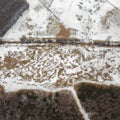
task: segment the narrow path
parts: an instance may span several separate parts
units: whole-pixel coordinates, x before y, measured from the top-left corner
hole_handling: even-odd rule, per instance
[[[2,40],[0,41],[0,45],[5,44],[22,44],[33,45],[31,44],[36,45],[34,44],[39,45],[43,43],[54,44],[58,44],[67,45],[65,44],[71,45],[75,45],[88,46],[92,46],[107,47],[120,47],[120,41],[110,41],[94,40],[89,41],[91,42],[86,42],[82,40],[74,38],[66,38],[68,39],[64,38],[56,38],[58,39],[54,38],[22,38],[21,41],[6,41]]]

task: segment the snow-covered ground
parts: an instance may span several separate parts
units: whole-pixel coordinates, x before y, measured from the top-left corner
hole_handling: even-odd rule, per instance
[[[100,83],[109,84],[115,84],[120,85],[120,48],[110,47],[85,46],[77,45],[79,46],[74,45],[72,46],[68,45],[64,46],[54,44],[52,45],[46,44],[42,46],[39,43],[39,47],[32,45],[20,45],[22,44],[14,45],[6,45],[0,45],[0,84],[5,86],[8,90],[25,88],[28,84],[29,88],[38,88],[41,86],[47,88],[52,88],[70,86],[80,82],[81,81],[95,81]],[[119,41],[120,35],[119,33],[120,29],[120,0],[102,0],[98,1],[92,0],[33,0],[27,0],[30,6],[7,33],[3,38],[5,40],[11,40],[15,41],[20,40],[20,38],[24,36],[29,37],[35,37],[39,38],[46,37],[52,37],[56,38],[58,34],[63,33],[59,31],[67,32],[68,36],[70,31],[70,38],[75,37],[85,40],[83,41],[92,40],[104,40]]]
[[[27,0],[30,6],[28,11],[27,9],[24,13],[14,25],[6,34],[3,38],[3,39],[8,40],[20,40],[20,39],[23,35],[29,37],[56,37],[59,32],[61,28],[61,24],[63,26],[70,32],[70,36],[68,37],[77,37],[77,38],[85,40],[85,41],[90,40],[105,40],[116,41],[120,41],[120,33],[119,35],[120,27],[120,1],[118,0],[102,0],[98,1],[94,0],[37,0],[31,1],[33,0]]]
[[[70,90],[74,97],[81,112],[86,120],[90,120],[89,118],[89,114],[85,112],[81,105],[77,95],[73,87],[76,84],[83,82],[93,83],[105,85],[116,85],[120,86],[120,47],[103,47],[84,45],[70,45],[46,44],[15,44],[9,43],[11,44],[6,44],[0,45],[0,84],[4,87],[6,92],[16,91],[23,89],[36,89],[48,91]],[[7,33],[5,35],[2,40],[13,41],[19,41],[23,36],[27,37],[40,38],[48,38],[52,37],[54,38],[58,38],[58,35],[63,34],[63,37],[76,38],[82,39],[83,41],[104,40],[112,41],[116,41],[120,42],[120,0],[57,0],[27,0],[30,6]]]
[[[74,46],[68,45],[64,46],[58,45],[39,45],[38,47],[34,45],[27,46],[25,45],[1,45],[0,48],[0,84],[4,86],[5,86],[6,89],[11,91],[26,88],[31,88],[38,89],[42,87],[49,89],[66,87],[71,86],[78,83],[82,81],[91,82],[96,82],[106,84],[111,84],[120,85],[120,49],[118,48],[113,48],[111,47],[109,48],[93,46],[79,46],[72,45]]]

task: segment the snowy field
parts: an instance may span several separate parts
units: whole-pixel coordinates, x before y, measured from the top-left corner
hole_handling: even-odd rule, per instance
[[[43,45],[38,45],[40,46],[32,45],[1,45],[0,54],[0,84],[5,86],[6,89],[11,90],[21,89],[26,87],[24,86],[30,86],[26,88],[33,88],[39,89],[40,86],[51,89],[54,88],[61,88],[69,86],[72,86],[82,81],[83,82],[97,82],[105,84],[111,84],[120,85],[120,49],[118,48],[108,47],[86,46],[82,46],[68,45],[64,46],[60,45],[50,45],[47,44]]]
[[[37,0],[31,1],[33,0],[27,0],[29,4],[29,9],[24,12],[24,13],[18,20],[14,25],[6,34],[3,39],[6,40],[20,40],[21,36],[32,37],[73,37],[77,38],[82,39],[85,41],[92,40],[102,40],[115,41],[119,41],[120,39],[120,33],[119,35],[120,27],[120,1],[118,0],[102,0],[98,1],[94,0]],[[62,34],[61,31],[64,31],[65,34]]]
[[[120,0],[27,0],[29,7],[19,18],[15,24],[10,28],[0,41],[0,104],[0,120],[9,119],[15,120],[21,117],[26,117],[26,119],[37,119],[38,117],[44,120],[48,118],[54,120],[58,119],[63,120],[107,120],[105,119],[114,120],[120,119],[119,112],[120,108],[119,104],[120,98],[120,35]],[[2,29],[4,29],[4,25],[1,23]],[[76,112],[74,109],[76,106]],[[4,9],[5,13],[6,9]],[[58,115],[58,117],[54,117]]]

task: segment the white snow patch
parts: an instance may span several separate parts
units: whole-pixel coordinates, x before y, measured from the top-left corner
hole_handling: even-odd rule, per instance
[[[65,27],[73,30],[77,32],[70,36],[72,37],[76,37],[80,39],[82,39],[86,41],[91,40],[102,40],[119,41],[120,39],[120,33],[119,35],[120,27],[120,21],[119,23],[120,15],[120,1],[118,0],[103,0],[99,1],[91,0],[81,0],[83,1],[77,0],[53,0],[47,1],[41,0],[37,0],[31,1],[33,0],[27,0],[30,6],[29,10],[26,11],[6,34],[3,38],[5,40],[16,40],[14,41],[20,40],[20,38],[24,35],[32,37],[41,37],[45,36],[50,37],[52,36],[48,34],[47,29],[48,31],[47,26],[49,22],[49,18],[54,15],[58,17],[58,21],[62,23]],[[111,12],[109,11],[116,11],[116,13],[107,16],[107,14]],[[45,8],[45,7],[41,2],[45,3],[45,5],[49,7],[49,10]],[[102,21],[104,21],[105,24],[102,24]]]

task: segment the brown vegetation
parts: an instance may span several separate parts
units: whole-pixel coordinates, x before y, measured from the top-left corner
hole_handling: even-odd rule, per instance
[[[44,92],[46,91],[28,90],[21,90],[21,91],[14,93],[6,93],[3,95],[0,94],[1,95],[0,100],[0,120],[83,120],[81,113],[80,113],[75,101],[70,91],[63,91],[54,93]]]
[[[75,87],[76,90],[79,98],[82,104],[82,105],[89,114],[90,115],[90,119],[93,120],[120,120],[120,103],[119,105],[120,101],[120,87],[114,86],[110,86],[100,85],[88,83],[82,83],[76,86]]]
[[[65,25],[60,24],[59,27],[60,25],[60,30],[58,34],[57,33],[57,38],[69,38],[70,36],[70,31],[63,26]]]

